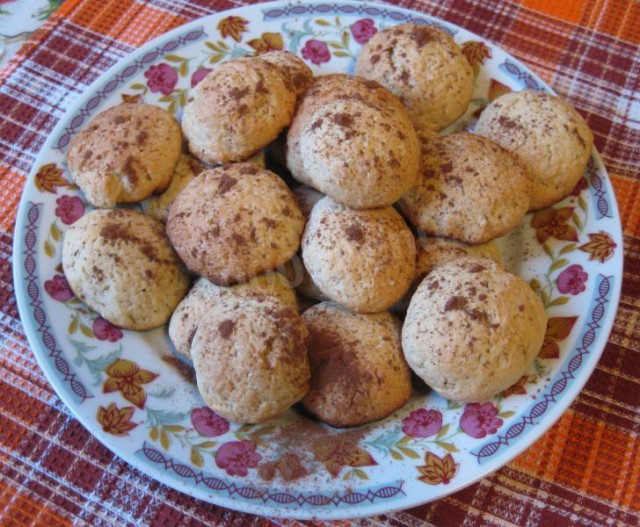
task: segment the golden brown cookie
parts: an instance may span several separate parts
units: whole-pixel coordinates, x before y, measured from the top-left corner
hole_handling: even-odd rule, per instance
[[[547,315],[541,301],[523,279],[510,273],[491,260],[469,257],[436,267],[422,282],[411,300],[402,331],[402,345],[406,359],[413,371],[441,396],[457,402],[476,402],[490,398],[511,386],[523,375],[540,350],[545,334]]]
[[[204,172],[190,183],[179,195],[171,207],[167,224],[167,233],[178,253],[192,272],[204,276],[217,285],[228,285],[247,281],[258,274],[275,269],[290,259],[297,251],[304,226],[304,219],[290,190],[278,176],[269,171],[248,163],[227,164]]]
[[[389,313],[357,314],[331,302],[324,302],[308,308],[302,316],[309,332],[307,344],[311,373],[310,390],[302,401],[303,406],[322,421],[334,426],[342,427],[362,425],[386,417],[406,403],[411,393],[410,371],[403,356],[400,339],[401,322]]]
[[[201,318],[191,346],[191,352],[199,390],[206,404],[221,416],[239,423],[259,423],[276,416],[301,399],[308,392],[310,375],[305,342],[307,331],[304,323],[295,311],[272,300],[239,299],[230,297],[222,299]]]
[[[121,203],[139,202],[154,193],[163,191],[169,184],[181,150],[182,135],[178,124],[171,113],[157,106],[141,104],[122,104],[103,111],[94,117],[85,128],[72,138],[67,155],[69,170],[74,181],[80,188],[89,202],[96,207],[109,208]]]
[[[593,134],[584,120],[568,101],[543,92],[522,91],[505,94],[494,101],[483,111],[475,128],[475,133],[489,138],[513,154],[521,165],[533,176],[533,186],[530,206],[530,210],[537,210],[552,205],[566,196],[572,191],[584,173],[593,145]]]
[[[405,23],[378,32],[364,45],[358,56],[356,66],[356,74],[377,81],[396,95],[406,106],[410,117],[417,130],[428,130],[439,131],[454,121],[464,113],[472,98],[474,83],[474,76],[472,68],[451,36],[441,30],[412,23]]]
[[[528,210],[531,188],[531,178],[510,153],[487,138],[464,132],[429,140],[423,143],[421,171],[417,183],[399,202],[401,209],[415,226],[432,235],[452,238],[468,243],[484,243],[507,233],[520,222]]]
[[[373,208],[389,205],[396,201],[414,185],[419,166],[419,146],[417,137],[405,110],[399,102],[392,103],[393,96],[377,84],[363,79],[353,78],[340,84],[341,77],[332,77],[327,80],[320,77],[304,95],[287,135],[287,165],[293,177],[344,204],[356,208]]]
[[[284,128],[290,124],[296,103],[296,94],[290,87],[286,77],[281,69],[268,61],[255,58],[241,58],[222,63],[210,73],[191,91],[184,110],[182,128],[192,154],[209,164],[216,164],[244,160],[273,141]]]
[[[380,312],[386,310],[401,298],[410,286],[415,272],[415,243],[413,235],[401,216],[391,207],[366,210],[351,209],[336,202],[329,196],[316,203],[312,211],[303,235],[302,250],[304,263],[313,281],[321,291],[331,299],[352,310],[365,313]]]
[[[287,280],[282,274],[275,272],[270,272],[254,277],[248,282],[229,287],[217,286],[205,278],[198,279],[174,311],[168,327],[169,336],[177,352],[189,359],[191,358],[190,347],[201,318],[209,311],[222,299],[231,296],[242,298],[269,298],[280,302],[285,306],[297,311],[297,301],[295,292]]]
[[[113,209],[109,210],[93,210],[74,223],[65,233],[62,252],[62,263],[67,280],[74,293],[90,307],[108,321],[118,326],[136,330],[147,330],[165,324],[188,290],[190,279],[186,269],[171,246],[165,234],[163,225],[155,219],[132,210]]]

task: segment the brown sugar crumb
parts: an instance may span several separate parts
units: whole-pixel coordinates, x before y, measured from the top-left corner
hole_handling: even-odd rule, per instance
[[[453,296],[448,299],[444,307],[445,311],[458,310],[462,310],[466,307],[467,303],[467,299],[461,296]]]
[[[103,282],[104,278],[104,274],[103,270],[94,265],[92,268],[92,272],[93,274],[96,278],[99,283]]]
[[[498,123],[504,128],[508,130],[514,129],[516,128],[520,128],[520,125],[515,121],[507,116],[501,115],[498,119]]]
[[[520,312],[524,311],[524,305],[522,304],[521,303],[518,307],[518,309]]]
[[[410,36],[416,43],[420,47],[424,46],[427,43],[438,39],[437,38],[433,31],[426,27],[421,26],[417,26],[412,29]]]
[[[225,320],[218,325],[218,331],[221,337],[228,341],[236,324],[231,320]]]
[[[148,132],[143,130],[137,134],[136,138],[136,142],[137,146],[143,146],[145,143],[148,137]]]
[[[243,88],[234,87],[229,91],[229,95],[233,100],[237,101],[244,97],[249,93],[249,89],[247,87]]]
[[[234,178],[225,174],[224,174],[220,180],[218,188],[220,195],[224,195],[227,192],[237,184],[237,180]]]
[[[277,223],[275,220],[269,218],[263,217],[260,221],[264,222],[268,229],[272,229],[276,227]]]
[[[364,232],[362,228],[353,222],[352,224],[348,226],[345,230],[345,232],[349,241],[354,241],[359,242],[363,240],[364,236]]]

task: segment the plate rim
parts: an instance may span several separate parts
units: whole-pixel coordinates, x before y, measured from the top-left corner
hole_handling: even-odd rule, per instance
[[[408,494],[392,502],[381,501],[334,509],[287,508],[268,504],[254,504],[218,494],[212,494],[176,478],[169,477],[138,458],[133,450],[125,457],[114,439],[98,427],[86,424],[63,381],[58,376],[42,350],[36,328],[32,321],[25,285],[25,273],[22,265],[25,249],[24,236],[28,204],[28,190],[46,152],[56,148],[54,139],[61,135],[70,115],[75,114],[99,88],[125,66],[178,35],[185,34],[207,24],[209,20],[253,10],[263,10],[284,5],[329,5],[333,7],[356,5],[386,6],[390,9],[461,29],[483,42],[487,42],[504,53],[550,93],[557,93],[525,64],[494,42],[452,22],[415,10],[378,1],[344,0],[333,2],[326,0],[299,1],[275,0],[269,2],[247,5],[220,11],[188,22],[160,35],[120,58],[108,69],[100,74],[69,106],[54,127],[35,158],[29,174],[26,178],[16,215],[12,253],[14,292],[22,326],[29,345],[49,384],[71,413],[89,433],[120,459],[152,479],[204,502],[246,513],[296,519],[342,519],[366,517],[420,506],[453,494],[473,484],[506,465],[531,446],[558,421],[577,397],[597,366],[607,344],[619,309],[624,263],[624,235],[617,201],[611,179],[599,153],[594,146],[591,155],[604,170],[611,199],[611,207],[615,230],[610,232],[620,243],[620,249],[608,265],[617,264],[614,285],[606,318],[594,343],[598,345],[590,363],[571,384],[544,420],[528,432],[526,436],[499,458],[478,465],[477,475],[448,488],[434,497],[425,492],[425,497],[411,500]]]

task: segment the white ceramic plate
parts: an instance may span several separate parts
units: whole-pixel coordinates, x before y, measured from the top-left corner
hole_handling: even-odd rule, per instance
[[[115,329],[72,296],[60,268],[61,239],[66,228],[88,210],[82,194],[71,184],[64,157],[70,138],[97,113],[124,100],[136,99],[168,108],[179,116],[189,88],[217,62],[271,48],[285,48],[305,58],[317,74],[353,71],[358,48],[377,30],[407,21],[437,26],[451,33],[477,68],[476,91],[470,110],[452,129],[472,126],[472,113],[505,90],[550,90],[535,75],[508,54],[459,27],[410,11],[386,5],[355,2],[277,2],[227,11],[181,26],[132,53],[104,75],[78,100],[56,127],[35,163],[22,197],[15,234],[14,267],[16,294],[25,331],[40,364],[58,394],[87,429],[124,460],[163,483],[194,496],[229,508],[265,515],[325,519],[371,515],[422,504],[463,488],[513,459],[550,427],[577,395],[597,363],[612,326],[619,297],[622,272],[622,245],[619,215],[609,179],[595,150],[576,193],[550,209],[527,217],[502,243],[506,263],[537,289],[551,316],[543,351],[524,379],[501,396],[483,404],[453,405],[431,393],[417,393],[406,406],[383,421],[354,430],[336,430],[320,426],[292,410],[276,420],[257,426],[232,425],[206,409],[188,372],[175,360],[165,329],[141,333]]]

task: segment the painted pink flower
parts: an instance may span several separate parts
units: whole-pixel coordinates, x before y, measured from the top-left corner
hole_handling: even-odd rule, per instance
[[[143,74],[147,79],[147,85],[152,93],[160,92],[164,95],[170,95],[172,92],[178,81],[178,73],[170,65],[163,63],[151,67]]]
[[[361,19],[356,22],[352,25],[350,29],[355,41],[360,44],[366,43],[371,37],[377,33],[377,29],[373,20],[368,18],[366,19]]]
[[[503,425],[503,420],[497,417],[499,410],[490,402],[482,404],[478,403],[471,403],[466,405],[460,420],[460,428],[468,435],[475,438],[482,438],[489,434],[494,434]]]
[[[191,414],[191,421],[195,430],[205,437],[213,437],[221,435],[225,433],[229,430],[229,424],[227,420],[223,418],[207,407],[200,407],[194,409]]]
[[[206,75],[212,71],[214,71],[210,68],[200,68],[197,70],[192,74],[190,84],[191,82],[191,88],[195,87],[198,83],[202,81]]]
[[[331,57],[327,44],[321,41],[314,39],[308,40],[302,50],[302,56],[306,59],[317,65],[329,61]]]
[[[429,437],[438,433],[442,427],[442,415],[439,411],[431,409],[419,409],[410,413],[403,421],[403,425],[402,429],[405,434],[409,436],[421,438]]]
[[[85,211],[84,204],[79,197],[75,196],[63,195],[56,200],[57,206],[55,210],[55,215],[60,218],[63,223],[67,225],[73,224],[77,220],[82,217]]]
[[[69,285],[65,276],[61,275],[55,275],[52,280],[46,281],[44,285],[46,291],[52,298],[58,301],[65,302],[73,298],[74,294]]]
[[[248,472],[247,468],[256,468],[262,456],[255,451],[256,447],[252,441],[246,440],[242,441],[233,441],[223,444],[218,450],[216,454],[215,460],[218,467],[225,469],[228,475],[233,475],[246,476]]]
[[[586,283],[588,279],[588,274],[584,270],[582,266],[576,264],[568,267],[563,271],[560,274],[557,279],[557,288],[561,293],[566,294],[576,295],[586,290]]]
[[[101,317],[99,317],[94,320],[93,325],[93,330],[96,337],[100,340],[107,340],[110,342],[116,342],[123,337],[123,333],[121,329]]]

